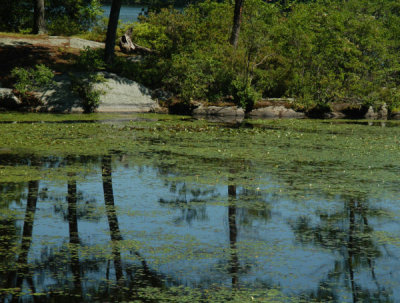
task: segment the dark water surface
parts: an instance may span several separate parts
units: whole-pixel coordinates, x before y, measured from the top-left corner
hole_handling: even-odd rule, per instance
[[[0,301],[5,302],[80,302],[84,301],[191,302],[400,302],[400,280],[399,127],[386,128],[349,124],[331,124],[315,121],[296,121],[245,122],[246,128],[230,128],[202,122],[176,120],[155,122],[145,121],[98,124],[89,123],[13,124],[0,124],[3,137],[0,148]],[[77,139],[75,132],[87,142],[94,141],[100,152],[89,149],[70,148]],[[22,138],[29,128],[31,142],[26,144]],[[44,150],[33,147],[50,139]],[[108,135],[114,148],[109,148]],[[57,143],[65,147],[57,150]]]

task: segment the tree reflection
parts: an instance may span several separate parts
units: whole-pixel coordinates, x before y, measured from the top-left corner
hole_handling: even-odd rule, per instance
[[[180,213],[174,220],[174,224],[181,224],[185,222],[190,225],[191,225],[193,221],[204,221],[208,220],[206,209],[206,203],[217,196],[219,196],[215,193],[215,189],[211,188],[202,189],[198,188],[193,189],[188,186],[186,182],[177,182],[175,181],[169,182],[166,180],[164,185],[168,186],[171,193],[177,194],[177,197],[174,199],[170,199],[160,198],[159,201],[160,205],[169,207],[173,209],[179,209]]]
[[[32,292],[35,293],[35,289],[34,284],[32,279],[32,275],[29,271],[28,262],[28,256],[31,245],[34,221],[35,214],[39,191],[39,181],[35,180],[36,181],[28,181],[28,193],[23,228],[21,246],[21,251],[17,259],[17,269],[16,276],[15,285],[17,292],[12,301],[17,303],[19,295],[22,290],[23,282],[26,278],[27,283],[31,289]]]
[[[234,289],[238,288],[239,284],[239,260],[237,246],[237,234],[238,232],[236,222],[236,185],[228,185],[228,197],[229,201],[228,212],[229,237],[230,249],[230,269],[229,271],[231,275],[232,284],[232,288]]]
[[[114,196],[112,182],[112,156],[104,156],[102,160],[102,173],[104,197],[112,244],[112,252],[117,283],[120,286],[116,296],[121,297],[125,295],[121,287],[128,282],[128,286],[126,289],[134,290],[140,287],[146,286],[157,287],[162,287],[164,284],[160,275],[150,269],[144,257],[137,251],[132,252],[140,262],[142,266],[138,267],[133,265],[127,265],[125,269],[126,273],[126,279],[124,276],[119,242],[123,239],[120,231],[118,219],[115,208]],[[107,272],[109,272],[109,264],[108,266]],[[128,297],[132,297],[131,293]]]
[[[114,200],[113,188],[112,183],[112,177],[111,156],[108,155],[103,157],[102,162],[102,174],[103,184],[104,198],[110,233],[112,244],[112,253],[114,261],[114,266],[117,282],[121,282],[123,278],[123,272],[121,259],[121,255],[118,242],[122,239],[119,227],[118,218],[116,214]]]
[[[302,243],[309,243],[336,251],[340,254],[341,260],[336,261],[333,269],[328,275],[320,284],[317,292],[310,295],[318,300],[338,298],[338,289],[336,289],[337,283],[345,282],[344,287],[350,291],[353,302],[368,302],[372,301],[381,302],[390,302],[390,290],[382,287],[379,283],[375,274],[374,265],[375,260],[381,256],[381,252],[373,240],[373,230],[368,221],[368,215],[372,215],[378,213],[368,207],[368,203],[364,197],[360,196],[356,197],[345,197],[345,206],[343,211],[329,215],[325,214],[320,215],[320,222],[317,226],[312,226],[308,217],[300,217],[295,224],[291,224],[297,239]],[[370,271],[372,279],[375,284],[375,290],[368,289],[357,283],[356,274],[361,267],[367,267]],[[334,281],[333,286],[328,287]]]
[[[69,235],[70,246],[71,266],[72,275],[73,277],[74,291],[78,297],[82,298],[81,272],[80,268],[79,253],[79,243],[80,245],[78,228],[77,209],[77,193],[76,174],[70,174],[69,173],[67,202],[68,202],[68,213]]]

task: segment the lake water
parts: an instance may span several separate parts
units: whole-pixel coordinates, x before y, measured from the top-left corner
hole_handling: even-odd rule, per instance
[[[146,7],[140,6],[131,6],[123,5],[121,6],[120,15],[120,20],[125,23],[130,23],[134,22],[138,20],[139,15],[144,14]],[[107,5],[103,5],[102,8],[104,12],[103,16],[108,18],[110,13],[111,6]]]
[[[180,117],[149,115],[94,116],[2,115],[0,146],[0,301],[48,302],[58,300],[65,302],[99,301],[208,302],[397,302],[400,297],[400,125],[396,123],[364,123],[299,120],[246,121],[239,124],[220,124]]]

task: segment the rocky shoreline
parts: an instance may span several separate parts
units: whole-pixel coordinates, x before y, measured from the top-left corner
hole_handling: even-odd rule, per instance
[[[200,102],[194,102],[184,106],[179,102],[172,105],[168,102],[173,98],[172,94],[158,90],[152,91],[137,83],[128,79],[109,73],[101,72],[108,82],[99,84],[97,88],[106,92],[101,98],[100,105],[96,112],[111,113],[121,112],[128,113],[144,113],[148,112],[168,114],[182,114],[191,115],[196,118],[204,118],[214,121],[240,121],[246,118],[259,119],[278,119],[282,118],[299,119],[310,118],[329,119],[354,118],[372,120],[385,120],[389,119],[400,120],[400,113],[389,113],[385,103],[376,111],[372,107],[366,108],[360,105],[334,104],[329,111],[315,111],[303,112],[294,110],[287,99],[265,99],[255,108],[247,113],[242,108],[230,105],[222,106],[207,105]],[[55,78],[54,86],[44,92],[35,93],[42,101],[42,105],[34,107],[24,106],[13,89],[0,87],[0,109],[4,111],[11,110],[35,112],[69,113],[83,112],[79,105],[79,100],[71,92],[69,88],[70,78],[66,75],[60,75]]]
[[[104,72],[97,73],[105,78],[105,83],[98,83],[94,85],[94,89],[104,92],[100,97],[100,104],[96,111],[98,112],[109,113],[123,112],[128,113],[137,113],[154,112],[160,109],[158,103],[153,97],[151,90],[133,81],[115,74]],[[56,75],[54,79],[54,84],[46,90],[39,92],[32,92],[32,94],[38,101],[39,105],[31,106],[25,106],[18,97],[15,91],[10,88],[0,88],[0,109],[7,110],[25,111],[34,112],[69,113],[78,113],[83,111],[79,97],[71,91],[71,79],[74,77],[84,77],[83,73],[67,74]]]
[[[207,106],[197,103],[193,105],[192,115],[199,118],[203,117],[210,118],[217,118],[226,117],[240,119],[248,118],[259,119],[273,119],[284,118],[299,119],[308,118],[331,119],[355,119],[353,118],[372,120],[385,120],[389,119],[396,120],[400,120],[400,113],[391,113],[390,115],[385,103],[376,111],[372,107],[366,108],[360,105],[338,104],[333,104],[331,111],[315,111],[303,112],[292,109],[289,104],[284,104],[286,99],[276,99],[270,100],[266,99],[267,106],[264,106],[256,108],[247,113],[241,108],[233,106],[225,106],[220,107],[216,106]],[[276,105],[270,104],[276,102]]]
[[[177,101],[172,94],[161,89],[151,90],[133,81],[111,73],[101,72],[107,82],[96,84],[95,89],[101,90],[106,93],[101,96],[100,105],[96,112],[106,112],[142,113],[149,112],[192,115],[197,118],[203,118],[216,121],[239,121],[245,118],[262,119],[295,118],[293,119],[312,118],[329,119],[352,118],[373,120],[377,119],[384,120],[389,119],[400,120],[400,112],[390,113],[384,103],[379,109],[367,108],[357,104],[337,103],[325,108],[317,108],[307,111],[296,110],[294,99],[288,98],[272,98],[260,100],[251,111],[246,112],[242,109],[231,104],[225,104],[221,106],[198,102],[185,103]],[[79,99],[71,91],[71,74],[64,73],[55,75],[55,85],[42,92],[32,92],[32,97],[40,100],[40,106],[25,105],[20,99],[17,92],[10,88],[3,88],[0,82],[0,110],[6,111],[11,110],[30,112],[49,112],[60,113],[83,112],[79,104]],[[55,37],[40,36],[34,38],[0,37],[0,44],[4,46],[15,47],[23,45],[28,46],[40,45],[49,47],[60,46],[68,48],[82,49],[86,47],[103,48],[104,44],[77,38]]]

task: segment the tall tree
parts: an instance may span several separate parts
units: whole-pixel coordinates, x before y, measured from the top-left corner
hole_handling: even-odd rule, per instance
[[[243,5],[245,0],[235,0],[234,16],[232,30],[230,40],[231,45],[233,45],[236,49],[237,45],[239,36],[240,28],[242,13]]]
[[[44,0],[35,0],[34,3],[34,20],[33,33],[36,34],[42,34],[46,32],[45,17],[45,11]]]
[[[106,37],[105,48],[105,62],[110,64],[113,60],[115,49],[115,43],[119,17],[122,0],[113,0],[112,3],[110,12],[108,25]]]

